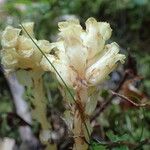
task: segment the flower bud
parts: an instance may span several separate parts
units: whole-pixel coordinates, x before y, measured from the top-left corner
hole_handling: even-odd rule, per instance
[[[16,68],[18,62],[17,53],[15,48],[11,48],[9,49],[3,49],[1,53],[2,57],[1,62],[3,64],[4,68],[11,69],[12,68]]]
[[[25,69],[44,70],[41,67],[40,63],[42,58],[42,54],[35,44],[37,44],[45,54],[50,52],[52,48],[50,43],[49,42],[45,40],[41,40],[37,41],[33,36],[34,35],[33,31],[34,23],[30,22],[26,23],[23,23],[23,27],[25,28],[25,30],[23,29],[21,30],[23,31],[21,35],[20,34],[21,29],[14,28],[10,26],[6,27],[2,35],[2,63],[5,69],[13,69],[11,70],[18,69]],[[32,37],[32,40],[26,33],[27,32]],[[32,41],[33,40],[34,40],[34,42]]]
[[[21,30],[16,28],[14,28],[10,26],[6,27],[2,34],[2,40],[1,41],[2,47],[8,48],[12,48],[16,46],[19,34]]]
[[[105,41],[109,39],[110,38],[112,33],[112,29],[110,28],[110,24],[109,24],[105,22],[100,22],[98,23],[99,27],[99,32]]]
[[[125,56],[122,54],[118,54],[119,50],[119,46],[115,43],[113,43],[106,45],[105,48],[106,53],[102,54],[104,55],[99,57],[101,58],[95,63],[89,67],[86,71],[86,75],[85,75],[87,80],[90,85],[95,85],[103,81],[116,66],[118,61],[120,61],[122,63],[124,62]]]
[[[52,49],[51,43],[49,41],[45,40],[39,40],[38,43],[38,45],[43,52],[46,53],[50,53],[50,52]]]
[[[59,28],[60,32],[59,35],[60,39],[63,43],[65,48],[65,53],[68,58],[68,60],[69,66],[70,66],[82,76],[84,73],[85,68],[86,66],[87,54],[87,50],[82,43],[82,40],[81,35],[82,35],[84,30],[82,29],[81,25],[80,25],[78,20],[72,20],[68,21],[59,23]]]
[[[19,36],[18,41],[17,48],[16,46],[18,54],[23,57],[26,58],[30,57],[33,53],[35,48],[36,48],[35,45],[31,40],[31,39],[24,36]]]
[[[86,22],[86,32],[84,32],[81,36],[81,37],[83,41],[83,45],[87,47],[88,51],[88,60],[89,60],[102,51],[103,51],[105,43],[105,41],[109,39],[111,35],[111,31],[112,31],[109,24],[104,22],[98,22],[93,18],[89,18]]]
[[[24,29],[23,29],[23,34],[25,36],[28,37],[27,33],[29,34],[32,38],[34,37],[34,31],[33,31],[33,28],[34,28],[34,23],[33,22],[27,22],[22,24],[22,26],[25,28],[26,32],[24,31]],[[27,33],[26,33],[27,32]]]

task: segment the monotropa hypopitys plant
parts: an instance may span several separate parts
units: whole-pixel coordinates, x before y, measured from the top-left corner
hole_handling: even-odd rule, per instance
[[[89,143],[90,138],[90,134],[92,131],[89,118],[93,112],[95,108],[97,103],[96,94],[97,85],[103,82],[106,78],[117,66],[119,62],[123,63],[125,58],[124,54],[119,54],[119,48],[118,44],[114,42],[106,45],[106,41],[111,37],[112,30],[109,24],[105,22],[98,22],[93,18],[89,18],[85,23],[86,29],[84,30],[77,19],[60,22],[58,23],[59,29],[58,38],[57,42],[50,43],[45,40],[35,40],[33,32],[33,23],[22,24],[25,30],[20,36],[21,30],[8,26],[4,31],[2,37],[2,63],[7,71],[13,71],[18,69],[25,70],[30,70],[31,76],[33,79],[33,88],[35,99],[40,99],[39,106],[37,103],[37,108],[41,108],[43,101],[43,90],[42,85],[39,85],[39,81],[41,81],[42,75],[45,71],[49,71],[55,73],[58,80],[63,86],[72,89],[74,94],[73,97],[74,101],[67,99],[70,107],[65,111],[64,115],[64,119],[67,123],[68,127],[74,135],[74,139],[75,143],[73,147],[74,150],[85,150],[89,147],[85,141],[86,139]],[[37,120],[43,125],[43,130],[48,132],[49,125],[47,122],[46,117],[40,118],[43,116],[39,115]],[[46,115],[45,114],[46,108],[44,104],[42,107],[42,114]]]
[[[86,30],[83,29],[78,20],[71,20],[63,22],[59,22],[58,25],[59,26],[58,41],[55,43],[51,43],[52,48],[55,55],[47,54],[47,56],[51,62],[52,62],[56,69],[69,87],[74,90],[76,102],[70,110],[72,115],[73,119],[71,127],[75,137],[75,141],[74,148],[80,150],[87,149],[87,145],[83,139],[83,134],[86,139],[86,132],[85,134],[83,123],[83,119],[89,125],[89,117],[85,117],[91,115],[94,110],[96,105],[89,105],[93,100],[91,95],[89,95],[91,87],[95,87],[103,81],[104,81],[109,74],[111,72],[115,69],[118,63],[119,62],[123,63],[125,58],[124,54],[119,54],[119,48],[118,44],[114,42],[106,45],[106,41],[110,38],[112,31],[109,24],[105,22],[97,22],[94,18],[90,18],[85,22]],[[41,66],[47,71],[49,70],[55,73],[59,81],[64,85],[60,77],[57,72],[53,69],[44,56],[41,62]],[[81,113],[81,108],[84,113],[84,119]],[[80,105],[76,105],[77,102]]]
[[[50,139],[51,131],[51,125],[47,118],[46,103],[45,93],[43,87],[42,75],[44,74],[44,69],[40,66],[40,62],[42,58],[42,54],[28,36],[25,31],[18,28],[14,28],[14,27],[9,26],[7,27],[6,27],[2,34],[2,41],[1,39],[2,49],[1,54],[2,58],[1,63],[2,63],[7,74],[14,71],[19,72],[20,75],[19,80],[21,77],[21,82],[25,85],[30,89],[31,89],[32,94],[30,98],[33,107],[31,109],[33,118],[37,120],[40,124],[41,128],[40,137],[41,142],[46,145],[48,150],[51,149],[51,150],[56,149],[56,145],[52,144],[51,144],[47,141]],[[48,41],[44,40],[39,40],[35,39],[33,30],[34,24],[35,23],[29,22],[23,24],[24,29],[29,33],[35,42],[36,43],[37,43],[44,53],[45,53],[49,52],[50,48],[50,44]]]

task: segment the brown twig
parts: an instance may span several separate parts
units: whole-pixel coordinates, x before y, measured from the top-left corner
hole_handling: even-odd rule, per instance
[[[138,107],[145,107],[150,106],[150,104],[148,103],[143,103],[139,104],[134,102],[125,96],[120,94],[113,91],[111,91],[112,94],[121,98],[129,102],[135,106]]]

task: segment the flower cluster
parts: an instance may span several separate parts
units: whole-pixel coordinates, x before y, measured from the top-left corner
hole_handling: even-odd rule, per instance
[[[40,135],[39,136],[42,143],[46,144],[48,150],[49,149],[53,150],[57,149],[55,144],[48,143],[49,137],[50,139],[51,129],[51,125],[48,120],[47,117],[46,103],[45,92],[43,88],[42,73],[43,75],[44,71],[40,64],[43,54],[39,51],[38,46],[45,54],[50,52],[51,50],[51,45],[49,41],[43,40],[39,40],[35,39],[33,30],[34,24],[35,23],[29,22],[27,23],[22,24],[23,28],[22,30],[20,29],[9,26],[3,31],[2,36],[1,45],[2,43],[2,49],[1,53],[2,59],[1,61],[4,67],[5,71],[10,72],[14,71],[19,72],[19,76],[20,82],[24,85],[25,85],[30,89],[32,89],[31,92],[32,97],[30,97],[31,105],[32,103],[33,108],[31,108],[32,117],[38,121],[40,123],[41,127]],[[28,36],[29,33],[31,37]],[[32,36],[33,42],[31,39]]]
[[[2,46],[2,52],[1,50],[2,59],[1,61],[4,67],[7,71],[11,71],[19,69],[35,70],[39,70],[42,69],[40,65],[40,62],[42,58],[42,54],[41,53],[36,46],[31,40],[28,36],[25,31],[18,28],[14,28],[14,27],[9,26],[7,27],[6,27],[2,34],[2,38],[1,42]],[[48,41],[44,40],[36,40],[34,37],[33,29],[34,25],[34,23],[30,22],[26,23],[24,23],[23,26],[37,44],[42,50],[42,51],[46,53],[49,52],[50,48],[50,44]],[[21,33],[22,31],[22,35]]]
[[[73,149],[87,149],[88,146],[79,135],[84,134],[85,138],[88,139],[83,124],[83,119],[89,130],[91,129],[89,116],[91,115],[95,108],[97,103],[97,99],[95,97],[97,94],[96,90],[89,95],[90,87],[95,86],[103,81],[116,67],[118,62],[123,63],[125,58],[124,54],[119,54],[119,46],[114,42],[110,44],[105,43],[110,38],[112,30],[109,24],[105,22],[97,22],[94,18],[90,18],[85,22],[86,29],[84,30],[77,19],[58,23],[59,31],[58,38],[57,42],[50,43],[49,41],[43,40],[39,40],[35,39],[33,31],[34,24],[30,22],[23,24],[23,29],[14,28],[10,26],[6,27],[6,28],[2,34],[2,63],[6,71],[12,71],[20,69],[30,72],[33,84],[32,87],[33,91],[33,103],[35,107],[33,114],[36,114],[36,118],[41,124],[42,131],[40,135],[42,143],[46,141],[48,149],[56,149],[56,145],[50,144],[47,143],[50,136],[46,134],[51,128],[46,115],[46,103],[44,103],[44,91],[42,83],[42,74],[46,71],[50,71],[55,73],[60,83],[63,84],[65,83],[70,88],[74,89],[75,100],[74,102],[71,109],[66,110],[66,117],[68,113],[67,121],[65,117],[64,118],[68,125],[73,133],[78,138],[75,138],[75,144]],[[81,116],[81,110],[84,113]],[[68,100],[68,105],[70,102]],[[28,34],[31,36],[30,38]],[[76,104],[78,101],[78,105]]]
[[[119,53],[119,46],[115,42],[110,44],[106,44],[106,41],[110,38],[112,30],[109,24],[105,22],[98,22],[93,18],[89,18],[86,22],[86,31],[81,26],[78,20],[72,20],[61,22],[58,24],[60,32],[58,41],[54,43],[50,43],[45,40],[36,40],[34,37],[33,28],[34,24],[30,22],[31,23],[24,23],[23,25],[26,30],[52,63],[61,76],[69,87],[74,88],[78,86],[83,86],[88,84],[90,86],[96,85],[105,79],[109,74],[116,66],[118,61],[124,62],[125,56]],[[40,52],[37,47],[28,36],[24,30],[20,36],[21,29],[15,28],[8,26],[4,31],[2,35],[2,48],[3,46],[2,55],[2,63],[7,70],[11,70],[20,68],[23,69],[42,69],[42,70],[55,72],[58,79],[62,84],[62,82],[60,78],[44,56]]]
[[[125,58],[124,54],[119,54],[119,47],[117,43],[106,44],[106,41],[110,38],[112,30],[109,24],[105,22],[98,22],[93,18],[89,18],[86,22],[86,31],[82,28],[78,20],[71,20],[59,23],[58,25],[59,27],[58,42],[54,43],[51,43],[51,49],[52,47],[51,53],[53,50],[53,54],[47,54],[48,59],[52,62],[56,69],[69,87],[74,88],[84,86],[92,86],[96,85],[105,79],[109,74],[116,66],[119,61],[123,63]],[[58,79],[62,84],[62,82],[60,78],[55,71],[51,66],[44,56],[40,64],[45,69],[43,70],[55,72]]]

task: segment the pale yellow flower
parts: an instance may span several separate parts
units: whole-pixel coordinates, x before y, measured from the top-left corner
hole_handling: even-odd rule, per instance
[[[11,71],[12,69],[12,71],[19,68],[20,69],[31,69],[40,70],[38,69],[45,71],[41,68],[40,63],[42,58],[42,54],[39,50],[35,44],[36,43],[41,49],[44,53],[48,53],[51,51],[50,42],[45,40],[36,40],[34,36],[33,27],[34,29],[34,23],[32,22],[27,22],[29,23],[24,23],[22,24],[25,29],[28,33],[33,39],[35,43],[33,43],[33,42],[23,29],[22,30],[22,35],[21,33],[21,29],[15,28],[10,26],[6,27],[2,34],[2,41],[1,39],[2,47],[1,55],[2,57],[2,61],[1,61],[5,69]]]
[[[14,28],[10,26],[6,27],[6,28],[3,33],[2,36],[2,38],[1,43],[2,47],[8,48],[12,48],[16,46],[18,38],[19,35],[21,30],[16,28]]]
[[[83,30],[78,20],[71,20],[58,23],[59,29],[59,42],[52,43],[52,47],[54,52],[54,58],[49,54],[47,55],[50,59],[55,67],[63,78],[67,85],[72,88],[76,88],[78,86],[91,86],[96,85],[102,82],[109,74],[109,73],[113,71],[117,65],[117,62],[124,62],[125,57],[123,54],[119,54],[119,46],[115,43],[105,45],[106,41],[110,38],[112,31],[109,24],[105,22],[98,22],[93,18],[89,18],[86,22],[86,30]],[[47,64],[46,69],[56,73],[56,75],[61,83],[62,83],[57,74],[50,66],[46,61],[44,57],[41,64]]]
[[[25,29],[27,32],[27,33],[23,30],[23,35],[27,37],[29,36],[27,34],[28,33],[31,37],[34,37],[34,30],[33,32],[34,27],[34,23],[32,22],[27,22],[22,24]]]
[[[2,56],[1,62],[4,66],[4,68],[10,69],[14,68],[14,70],[18,62],[16,49],[15,48],[11,48],[9,49],[8,47],[7,49],[3,49],[1,52],[1,56]]]
[[[55,43],[51,43],[51,47],[53,52],[52,54],[46,54],[47,60],[43,55],[42,61],[40,63],[41,67],[46,71],[50,71],[55,72],[56,76],[60,83],[63,83],[60,77],[58,76],[60,75],[66,83],[68,86],[72,87],[76,77],[77,77],[77,73],[76,72],[72,70],[71,66],[69,64],[70,61],[67,56],[65,52],[65,48],[63,44],[63,42],[57,42]],[[52,63],[55,68],[55,69],[53,68],[47,59],[49,59],[51,63]],[[56,70],[58,71],[59,75],[57,74]]]
[[[124,62],[125,56],[122,54],[118,54],[119,52],[119,47],[116,43],[113,43],[106,45],[104,49],[105,51],[105,52],[101,57],[101,54],[99,59],[100,60],[98,60],[88,68],[87,67],[86,73],[85,75],[87,80],[89,84],[94,85],[98,84],[99,83],[105,79],[109,74],[110,73],[116,68],[118,60],[119,61]]]

